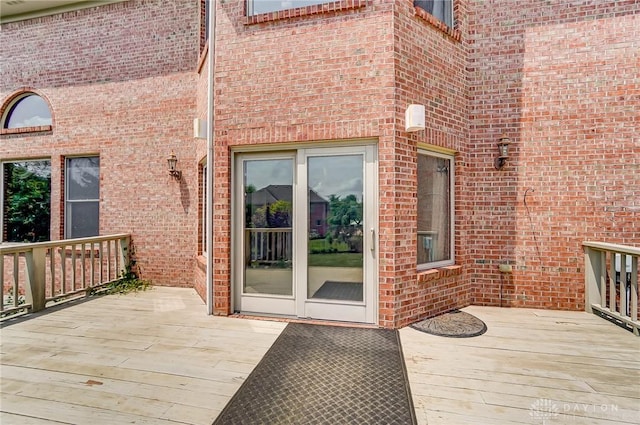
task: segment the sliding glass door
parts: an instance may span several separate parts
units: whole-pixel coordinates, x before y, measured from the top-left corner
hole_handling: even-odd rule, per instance
[[[241,275],[234,300],[239,311],[320,319],[375,323],[377,285],[376,234],[376,167],[374,146],[351,147],[312,149],[300,149],[290,154],[238,154],[236,158],[236,195],[242,197],[242,202],[236,199],[235,251],[236,255],[235,275]]]

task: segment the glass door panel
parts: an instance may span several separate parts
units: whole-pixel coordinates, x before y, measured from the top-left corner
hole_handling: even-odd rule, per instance
[[[292,235],[293,219],[293,159],[287,158],[248,160],[243,162],[244,222],[243,228],[244,244],[244,267],[243,294],[282,296],[293,296],[293,239]]]
[[[307,298],[311,300],[329,300],[360,303],[364,301],[363,272],[363,185],[364,159],[362,154],[348,155],[312,156],[307,157],[307,209],[308,213],[307,258]]]

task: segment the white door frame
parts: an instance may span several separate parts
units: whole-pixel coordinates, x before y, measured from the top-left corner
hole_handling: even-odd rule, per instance
[[[283,151],[239,152],[232,152],[232,224],[231,229],[232,267],[231,274],[232,308],[242,312],[316,319],[355,322],[375,324],[378,320],[378,265],[378,177],[377,144],[369,143],[329,146],[325,143],[297,149],[289,145]],[[308,205],[307,170],[307,157],[331,155],[363,155],[363,204],[363,266],[364,300],[360,302],[339,301],[308,299],[307,294]],[[243,162],[248,159],[274,159],[277,158],[294,158],[293,187],[293,291],[292,297],[257,294],[243,294],[244,264],[244,218],[244,203]]]

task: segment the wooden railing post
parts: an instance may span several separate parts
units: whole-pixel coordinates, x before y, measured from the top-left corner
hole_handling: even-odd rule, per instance
[[[588,247],[584,247],[585,257],[585,311],[593,313],[592,304],[597,304],[602,305],[601,292],[601,283],[603,274],[603,270],[601,269],[603,262],[600,257],[605,253]]]
[[[129,265],[129,256],[128,252],[130,241],[129,237],[125,237],[120,239],[119,238],[120,246],[119,252],[116,255],[118,256],[118,260],[115,264],[119,264],[119,276],[123,275],[126,271]]]
[[[31,311],[36,312],[45,309],[45,284],[46,258],[47,247],[35,247],[25,253],[26,273],[25,297],[28,304],[31,304]]]

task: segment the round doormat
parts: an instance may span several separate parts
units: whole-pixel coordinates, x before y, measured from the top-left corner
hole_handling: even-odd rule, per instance
[[[423,332],[439,336],[459,338],[473,337],[481,335],[485,333],[487,329],[486,325],[483,321],[468,313],[457,310],[455,310],[412,324],[411,327]]]

